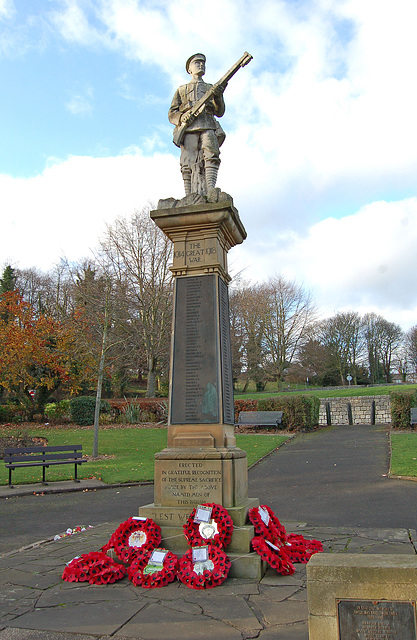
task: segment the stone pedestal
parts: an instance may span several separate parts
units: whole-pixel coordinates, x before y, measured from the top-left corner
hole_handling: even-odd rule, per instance
[[[247,453],[237,448],[234,433],[234,407],[229,315],[227,256],[228,250],[245,239],[246,233],[230,197],[220,202],[207,202],[198,205],[163,208],[151,212],[152,219],[174,243],[174,257],[172,269],[175,281],[167,448],[155,455],[155,478],[154,503],[140,507],[139,514],[153,519],[162,528],[163,544],[181,554],[187,550],[186,540],[182,533],[182,526],[192,509],[199,504],[214,502],[227,508],[236,528],[227,551],[233,561],[230,575],[251,578],[260,578],[264,569],[258,555],[249,552],[253,529],[247,522],[248,508],[258,505],[257,499],[248,499]]]
[[[307,564],[307,585],[309,616],[309,640],[348,640],[355,638],[366,640],[385,640],[397,638],[403,640],[416,640],[417,564],[417,559],[414,555],[386,554],[323,554],[314,554]]]

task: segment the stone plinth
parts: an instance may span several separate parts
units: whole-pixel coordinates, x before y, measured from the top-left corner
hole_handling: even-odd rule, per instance
[[[240,220],[238,212],[230,199],[219,202],[209,202],[192,206],[179,206],[172,208],[162,208],[151,212],[151,217],[154,221],[174,243],[174,257],[172,269],[173,275],[178,276],[217,273],[221,275],[227,283],[230,279],[227,267],[227,252],[234,246],[243,242],[246,237],[246,232]]]
[[[172,334],[167,448],[155,455],[154,503],[140,507],[139,514],[153,519],[162,529],[163,541],[180,555],[187,551],[187,542],[182,532],[182,527],[191,512],[198,504],[215,503],[223,505],[228,511],[237,527],[230,548],[233,569],[230,575],[237,577],[260,578],[265,568],[258,555],[250,552],[250,545],[253,529],[247,522],[248,509],[259,504],[258,499],[248,499],[247,453],[237,448],[234,432],[234,411],[228,287],[227,252],[245,239],[246,233],[230,197],[220,193],[221,201],[182,206],[165,207],[166,201],[151,214],[152,219],[174,243],[172,272],[175,278]]]
[[[309,640],[350,640],[350,638],[382,640],[386,638],[401,638],[401,640],[415,640],[415,625],[413,634],[406,635],[405,627],[402,635],[390,630],[388,615],[391,610],[394,618],[403,614],[401,608],[402,604],[406,604],[409,610],[414,610],[417,597],[417,560],[416,556],[371,554],[315,554],[307,564],[307,585],[309,616]],[[351,620],[351,627],[357,630],[349,636],[344,617],[339,620],[344,609],[350,608]]]

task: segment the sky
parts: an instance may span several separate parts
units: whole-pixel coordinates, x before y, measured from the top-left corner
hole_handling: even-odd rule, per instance
[[[179,150],[172,144],[172,127],[166,116],[175,88],[187,81],[185,62],[192,53],[201,52],[207,56],[205,81],[216,82],[246,50],[254,59],[234,76],[225,92],[226,112],[220,123],[228,136],[221,150],[221,163],[217,186],[231,195],[248,234],[246,241],[229,252],[230,272],[256,284],[279,274],[310,291],[322,318],[347,310],[379,313],[405,330],[417,324],[416,250],[417,246],[417,97],[415,64],[417,60],[417,3],[412,0],[265,0],[0,0],[0,73],[3,97],[0,108],[0,264],[48,271],[63,258],[72,262],[92,255],[109,223],[168,197],[182,198],[184,194],[179,167]]]

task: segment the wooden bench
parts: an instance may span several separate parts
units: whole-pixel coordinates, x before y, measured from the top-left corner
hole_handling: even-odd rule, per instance
[[[12,487],[12,471],[17,468],[34,467],[42,466],[42,484],[46,485],[45,476],[45,469],[50,466],[64,464],[74,464],[75,471],[74,476],[74,481],[79,482],[77,475],[77,466],[88,461],[82,458],[82,445],[67,445],[57,446],[45,446],[19,447],[5,448],[4,455],[5,466],[9,469],[9,487]]]
[[[412,426],[417,424],[417,407],[411,407],[410,412],[410,425]]]
[[[272,426],[276,427],[276,433],[278,430],[278,426],[282,424],[283,411],[241,411],[239,414],[236,426],[253,426],[255,427]]]

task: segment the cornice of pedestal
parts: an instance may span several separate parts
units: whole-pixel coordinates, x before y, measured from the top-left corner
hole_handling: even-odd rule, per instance
[[[161,207],[150,212],[150,216],[161,230],[174,242],[182,234],[189,232],[196,232],[200,230],[204,232],[217,230],[223,237],[223,242],[230,248],[243,242],[247,236],[246,231],[240,219],[238,211],[234,206],[232,199],[218,202],[208,202],[194,205],[176,206],[165,208]],[[169,201],[160,201],[164,203]]]

